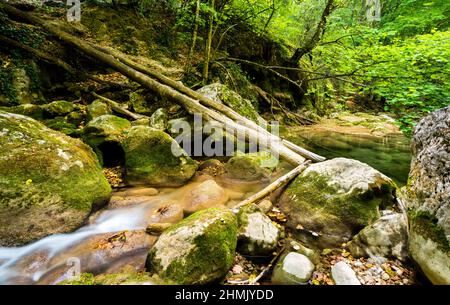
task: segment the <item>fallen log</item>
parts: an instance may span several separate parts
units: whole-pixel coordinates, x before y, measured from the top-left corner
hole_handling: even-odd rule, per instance
[[[180,92],[169,86],[162,84],[145,74],[140,72],[117,60],[113,56],[104,53],[94,48],[82,40],[68,33],[29,13],[23,12],[5,3],[1,3],[0,8],[9,15],[19,19],[41,27],[68,44],[78,49],[88,56],[100,61],[145,87],[161,95],[182,105],[191,114],[198,113],[207,119],[219,122],[226,127],[239,134],[245,134],[246,138],[255,143],[268,143],[268,131],[266,134],[239,124],[235,122],[231,119],[200,104],[200,102]],[[282,157],[292,164],[296,165],[301,164],[306,160],[304,158],[283,145],[274,138],[270,139],[271,152]]]
[[[61,68],[66,71],[72,75],[86,79],[90,79],[100,84],[101,84],[113,87],[118,87],[122,89],[132,87],[126,85],[109,81],[103,80],[93,75],[77,70],[70,65],[66,62],[47,53],[31,47],[9,38],[2,35],[0,35],[0,42],[15,48],[23,50],[31,54],[38,59],[57,66]]]
[[[262,199],[267,196],[274,191],[288,183],[293,179],[304,171],[308,167],[311,162],[312,161],[308,160],[283,176],[279,178],[266,187],[262,190],[246,199],[238,204],[232,208],[233,212],[238,213],[240,208],[249,204],[254,203]]]
[[[114,57],[124,64],[140,72],[156,79],[163,83],[192,98],[197,100],[205,106],[210,107],[231,119],[236,121],[242,125],[264,134],[271,139],[275,140],[279,140],[279,138],[268,131],[251,120],[241,115],[232,109],[225,105],[215,101],[185,86],[181,83],[173,80],[166,76],[154,71],[151,69],[135,62],[126,55],[118,51],[91,43],[90,45],[94,48]],[[309,151],[289,141],[282,139],[281,143],[291,150],[299,154],[305,158],[309,159],[315,162],[321,162],[327,159],[310,151]]]

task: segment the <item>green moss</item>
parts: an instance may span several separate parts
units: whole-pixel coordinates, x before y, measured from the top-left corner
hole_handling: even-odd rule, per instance
[[[181,222],[169,228],[164,234],[170,234],[185,226],[191,226],[198,222],[205,223],[209,221],[207,227],[203,228],[203,233],[197,235],[192,242],[196,246],[187,256],[171,262],[167,268],[161,272],[155,259],[155,251],[152,249],[149,254],[147,266],[158,272],[164,278],[170,279],[179,284],[203,284],[218,280],[223,277],[232,265],[237,243],[237,221],[234,215],[230,211],[222,209],[213,208],[197,212],[188,217]],[[209,220],[214,217],[213,223]]]
[[[445,233],[444,229],[437,224],[438,221],[436,217],[427,212],[423,211],[419,211],[409,210],[408,213],[410,225],[410,230],[424,237],[433,241],[438,244],[439,249],[445,252],[450,252],[450,245]]]
[[[88,123],[84,129],[84,134],[91,136],[108,138],[110,141],[114,137],[119,137],[124,134],[122,133],[131,127],[131,123],[127,120],[113,115],[103,115],[93,119],[93,120]]]
[[[245,180],[255,180],[263,178],[269,176],[273,170],[277,167],[278,163],[278,159],[274,157],[274,156],[267,152],[256,152],[247,154],[239,153],[228,161],[225,167],[228,174],[233,178]]]
[[[109,105],[98,99],[92,102],[87,108],[88,118],[87,116],[88,121],[101,116],[104,115],[112,114],[111,107],[110,109]]]
[[[0,110],[11,113],[21,114],[27,116],[31,117],[35,119],[42,119],[43,115],[43,111],[39,105],[29,104],[21,104],[23,105],[19,105],[10,107],[0,107]]]
[[[138,181],[157,186],[178,186],[183,184],[193,176],[197,168],[197,164],[178,145],[170,136],[161,131],[145,126],[135,126],[129,132],[126,139],[123,142],[126,160],[127,179],[129,182]],[[178,157],[173,154],[181,155]]]
[[[97,204],[106,200],[109,196],[111,189],[100,168],[97,159],[90,148],[78,140],[70,138],[46,128],[39,122],[29,119],[24,119],[0,112],[0,128],[0,132],[6,133],[0,139],[0,144],[3,148],[0,160],[0,207],[18,205],[22,208],[34,205],[43,206],[57,202],[61,202],[69,207],[82,210],[90,210],[93,203]]]
[[[49,104],[48,104],[43,107],[46,113],[47,112],[49,115],[54,116],[64,116],[68,114],[74,110],[76,106],[72,103],[67,101],[61,100],[59,101],[54,101]]]
[[[128,272],[111,274],[103,274],[95,276],[90,273],[82,273],[79,279],[75,280],[65,280],[57,284],[59,285],[128,285],[151,284],[171,284],[168,282],[164,282],[156,277],[151,277],[149,273],[143,272],[137,272],[133,270]]]
[[[93,274],[89,273],[81,273],[79,279],[75,280],[66,280],[59,283],[57,284],[60,285],[95,285],[95,279]]]
[[[316,173],[310,173],[307,175],[303,175],[297,178],[288,189],[286,193],[291,196],[295,195],[294,203],[302,211],[306,210],[315,215],[321,215],[325,218],[336,218],[344,224],[361,229],[379,218],[379,206],[386,203],[393,198],[390,196],[378,196],[373,192],[366,192],[362,195],[353,193],[343,194],[339,194],[338,190],[328,184],[328,179]]]
[[[71,123],[68,123],[63,117],[59,117],[53,119],[43,120],[43,124],[50,128],[54,130],[59,131],[67,135],[74,136],[78,135],[78,133],[77,126]]]

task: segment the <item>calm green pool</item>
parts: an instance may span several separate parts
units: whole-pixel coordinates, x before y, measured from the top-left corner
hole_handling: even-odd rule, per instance
[[[368,164],[393,179],[400,187],[406,184],[409,172],[411,159],[410,144],[410,139],[400,134],[396,134],[382,137],[378,137],[364,134],[347,134],[323,130],[313,130],[307,128],[293,131],[287,131],[284,137],[289,140],[327,158],[343,157],[355,159]]]

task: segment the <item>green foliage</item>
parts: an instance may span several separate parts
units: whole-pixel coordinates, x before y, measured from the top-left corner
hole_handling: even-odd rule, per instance
[[[392,0],[381,1],[381,19],[379,22],[366,20],[366,9],[360,0],[340,0],[335,2],[337,8],[329,18],[325,36],[309,57],[302,58],[301,67],[308,71],[305,77],[309,82],[304,105],[309,103],[321,113],[327,108],[326,104],[337,100],[341,105],[353,96],[357,95],[365,97],[372,104],[378,104],[378,108],[395,114],[403,132],[410,133],[414,124],[423,116],[450,103],[450,86],[448,81],[450,70],[450,35],[449,28],[450,2],[443,0],[408,0],[404,1]],[[257,0],[236,0],[232,3],[237,7],[244,7],[250,3],[255,4],[252,10],[256,17],[249,20],[255,26],[265,30],[276,41],[282,42],[295,48],[300,47],[313,35],[322,13],[326,0],[305,0],[301,1],[275,0],[275,11],[269,24],[271,1]],[[257,14],[258,10],[264,13]]]

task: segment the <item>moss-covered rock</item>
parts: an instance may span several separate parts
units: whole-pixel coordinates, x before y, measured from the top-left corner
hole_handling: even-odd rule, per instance
[[[252,181],[263,179],[268,177],[278,165],[279,161],[276,157],[267,152],[261,152],[251,153],[245,154],[239,152],[227,162],[225,166],[225,169],[228,177],[235,179],[245,180]]]
[[[112,114],[112,111],[109,105],[99,99],[97,99],[87,106],[87,117],[88,121],[101,116],[104,115],[108,115]]]
[[[124,131],[130,128],[131,124],[128,120],[112,115],[103,115],[98,117],[97,117],[88,123],[84,129],[84,133],[92,137],[101,137],[107,140],[118,140],[123,137]]]
[[[61,100],[57,101],[54,101],[44,106],[43,107],[44,110],[46,114],[52,117],[63,116],[67,115],[75,109],[75,105],[72,103],[67,101]]]
[[[256,122],[260,122],[265,121],[259,115],[257,111],[250,101],[242,97],[237,93],[228,88],[227,86],[219,83],[214,83],[201,88],[198,92],[217,102],[223,103],[237,112],[243,116],[248,118]]]
[[[65,118],[63,117],[58,117],[56,118],[43,120],[42,123],[49,128],[53,129],[53,130],[61,132],[67,135],[74,136],[78,134],[77,126],[71,123],[67,122]]]
[[[135,185],[146,184],[154,186],[158,186],[173,187],[183,185],[194,175],[197,168],[196,162],[190,158],[174,139],[165,133],[147,126],[135,126],[129,130],[125,139],[122,143],[125,154],[126,175],[126,179],[129,184]]]
[[[175,225],[166,230],[159,238],[155,245],[149,252],[146,265],[148,270],[157,274],[163,279],[167,279],[173,281],[178,284],[203,284],[212,283],[219,280],[225,276],[233,262],[237,240],[236,236],[237,230],[237,223],[236,218],[232,212],[226,209],[211,208],[197,212]]]
[[[141,114],[147,115],[151,115],[152,114],[152,110],[149,106],[147,102],[148,97],[145,91],[146,90],[138,90],[131,93],[130,92],[129,99],[129,104],[134,112]]]
[[[412,144],[413,158],[407,186],[403,189],[404,201],[408,204],[410,232],[409,244],[409,253],[412,259],[418,264],[425,275],[435,284],[450,284],[450,161],[450,106],[435,112],[421,120],[415,127]]]
[[[385,207],[394,205],[394,194],[396,187],[392,180],[366,164],[350,159],[338,158],[312,165],[296,178],[283,194],[280,200],[280,209],[288,215],[288,226],[295,231],[298,238],[307,244],[323,248],[332,248],[348,241],[363,228],[380,218],[379,207]]]
[[[72,231],[80,226],[85,220],[93,207],[97,207],[106,202],[110,195],[111,189],[103,174],[93,151],[82,142],[47,128],[39,122],[24,116],[10,113],[0,112],[0,167],[0,241],[0,245],[4,246],[21,245],[54,233],[63,233]]]
[[[93,119],[87,124],[83,130],[83,140],[92,147],[100,160],[101,164],[104,164],[105,157],[104,153],[120,156],[123,152],[121,146],[120,147],[122,141],[125,137],[125,132],[131,128],[131,124],[128,120],[112,115],[103,115]],[[124,163],[122,159],[120,163]],[[121,152],[117,152],[118,149]]]
[[[20,114],[36,119],[42,119],[43,115],[43,111],[41,107],[41,106],[33,104],[23,104],[19,105],[10,107],[0,107],[0,110],[3,111],[11,113]]]
[[[91,273],[83,273],[77,278],[70,280],[65,280],[57,284],[59,285],[80,285],[84,286],[99,285],[155,285],[170,284],[163,281],[157,277],[153,276],[146,272],[138,272],[129,270],[131,271],[126,272],[109,274],[103,274],[95,276]]]

